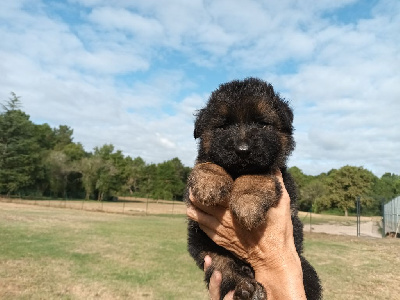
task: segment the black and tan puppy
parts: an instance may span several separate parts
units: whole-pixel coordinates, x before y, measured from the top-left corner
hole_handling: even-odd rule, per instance
[[[290,196],[295,245],[302,261],[303,275],[307,299],[321,299],[321,288],[317,274],[311,265],[301,256],[303,240],[303,227],[297,215],[295,184],[286,169],[286,162],[295,145],[293,138],[293,113],[287,102],[279,97],[270,84],[255,78],[249,78],[242,81],[233,81],[222,85],[212,93],[206,106],[199,111],[195,124],[194,138],[199,139],[199,150],[196,164],[189,178],[186,199],[189,203],[189,188],[196,200],[206,205],[224,205],[230,208],[236,221],[244,228],[250,231],[266,222],[265,217],[267,210],[279,201],[281,194],[281,187],[274,174],[279,169],[282,173],[285,186]],[[234,299],[267,299],[263,286],[255,281],[254,272],[250,265],[236,257],[228,251],[214,243],[200,228],[197,222],[189,220],[188,229],[188,250],[200,268],[204,267],[204,257],[209,254],[212,258],[212,264],[205,274],[205,279],[208,285],[213,270],[218,270],[222,273],[221,300],[229,290],[235,290]]]

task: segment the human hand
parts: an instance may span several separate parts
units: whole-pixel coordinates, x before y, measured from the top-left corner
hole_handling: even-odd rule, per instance
[[[220,286],[222,281],[222,277],[221,272],[217,271],[214,271],[210,279],[209,286],[209,295],[211,300],[215,300],[220,299]],[[207,255],[204,260],[204,271],[206,271],[211,265],[212,261],[211,257]],[[223,299],[226,300],[233,300],[234,291],[231,291],[227,293]]]
[[[190,218],[198,222],[201,228],[214,242],[232,252],[239,257],[250,263],[255,270],[259,268],[279,268],[288,262],[282,260],[282,254],[295,253],[298,259],[297,253],[295,250],[290,210],[290,199],[284,185],[280,171],[277,176],[282,188],[282,196],[277,206],[269,209],[267,213],[266,223],[250,232],[239,226],[235,221],[230,211],[226,207],[218,206],[206,206],[199,203],[191,194],[190,199],[193,205],[189,207],[187,213]]]
[[[290,198],[285,188],[283,181],[282,174],[277,172],[277,176],[282,188],[282,195],[277,206],[269,208],[266,217],[266,223],[258,228],[248,231],[240,227],[235,221],[230,211],[226,207],[216,206],[204,206],[197,202],[191,194],[190,199],[193,205],[189,206],[187,210],[187,214],[190,218],[199,223],[200,227],[214,242],[230,251],[240,258],[248,262],[254,268],[256,280],[263,284],[271,298],[292,299],[305,299],[304,289],[302,281],[302,272],[300,260],[295,247],[293,233],[293,227],[291,219]],[[280,290],[273,287],[282,287],[283,284],[284,288]]]

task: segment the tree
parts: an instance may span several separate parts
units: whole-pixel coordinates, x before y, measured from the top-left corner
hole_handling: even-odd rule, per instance
[[[45,164],[49,178],[50,189],[53,196],[59,197],[60,196],[65,198],[67,194],[68,176],[73,170],[68,162],[68,158],[67,158],[66,154],[61,151],[52,150],[48,154],[47,158],[45,160]]]
[[[87,156],[88,156],[81,143],[68,143],[63,149],[62,147],[62,151],[66,156],[68,160],[68,161],[72,162],[74,161],[78,161],[83,158]]]
[[[303,189],[312,181],[314,177],[303,173],[302,170],[295,166],[292,167],[288,169],[288,170],[291,175],[293,178],[296,184],[297,192],[299,207],[300,210],[308,211],[311,207],[312,203],[313,202],[308,199],[304,200],[303,197]]]
[[[0,103],[0,193],[13,194],[22,192],[30,194],[63,197],[85,194],[85,199],[94,198],[101,200],[109,199],[109,196],[127,192],[142,196],[149,195],[154,198],[181,199],[190,169],[182,165],[181,161],[177,158],[158,164],[147,165],[140,157],[135,158],[125,157],[120,150],[115,151],[114,146],[109,144],[94,148],[93,153],[87,153],[81,143],[73,143],[73,129],[66,125],[60,125],[53,129],[46,123],[37,125],[31,122],[29,115],[20,110],[22,105],[19,97],[12,93],[7,101]]]
[[[72,143],[73,138],[72,137],[73,133],[73,129],[65,125],[60,125],[59,127],[54,129],[55,146],[54,150],[60,150],[64,148],[68,144]]]
[[[6,101],[6,104],[1,103],[0,106],[1,104],[2,109],[6,112],[20,110],[20,109],[22,106],[22,104],[20,100],[20,97],[16,96],[17,95],[13,92],[11,92],[11,98],[8,99],[8,101]]]
[[[112,193],[116,193],[120,191],[123,184],[121,177],[121,173],[124,166],[124,158],[121,151],[114,152],[114,146],[111,144],[106,144],[101,147],[95,147],[93,156],[85,157],[81,159],[76,169],[82,174],[82,181],[85,192],[85,198],[88,199],[91,195],[100,201],[107,200]]]
[[[190,169],[183,166],[181,162],[178,158],[174,158],[174,159],[155,165],[147,167],[146,169],[148,177],[151,173],[151,186],[150,193],[153,198],[170,200],[175,199],[182,199],[186,183],[187,177],[190,171]]]
[[[143,171],[143,181],[140,188],[141,191],[144,195],[154,197],[154,191],[156,190],[157,180],[157,165],[155,164],[149,164],[151,165],[146,165]]]
[[[36,141],[40,148],[44,150],[50,150],[54,148],[56,142],[54,130],[46,123],[43,124],[35,125],[34,136],[36,137]]]
[[[129,156],[125,158],[125,166],[122,172],[123,181],[124,183],[122,187],[123,192],[127,190],[131,196],[135,193],[140,193],[140,189],[144,178],[144,171],[146,164],[142,158],[138,157],[132,160]]]
[[[301,189],[308,184],[313,180],[314,176],[304,174],[302,171],[302,170],[295,166],[292,167],[288,169],[289,172],[292,176],[296,183],[296,186],[299,188],[297,189]]]
[[[76,170],[81,173],[82,177],[82,182],[85,192],[85,199],[88,200],[92,196],[94,197],[95,188],[99,170],[101,168],[102,162],[99,157],[89,156],[91,157],[86,157],[82,158],[76,166]]]
[[[324,180],[316,178],[304,187],[301,191],[301,200],[299,203],[299,207],[306,207],[312,210],[317,213],[322,211],[331,207],[331,203],[326,196],[327,190],[327,186]]]
[[[107,200],[113,193],[116,194],[120,189],[123,184],[121,176],[122,171],[125,163],[123,155],[120,150],[114,152],[114,146],[111,144],[105,144],[100,148],[96,147],[94,150],[94,157],[97,157],[101,160],[102,164],[98,171],[98,175],[96,183],[96,188],[98,191],[98,201]]]
[[[399,195],[400,195],[400,176],[395,174],[387,173],[386,173],[380,177],[382,178],[376,180],[373,186],[374,197],[379,201],[383,198],[384,199],[386,203],[387,202]]]
[[[0,115],[0,192],[4,192],[9,195],[19,190],[28,188],[34,182],[34,172],[40,161],[40,149],[37,143],[34,134],[34,125],[30,120],[28,115],[18,109],[21,105],[19,98],[13,92],[11,97],[2,107],[4,111]]]
[[[331,179],[329,182],[329,188],[326,200],[330,201],[335,204],[338,208],[342,209],[347,217],[349,209],[355,208],[356,197],[361,197],[361,201],[362,205],[369,206],[372,204],[372,199],[371,195],[373,182],[377,178],[370,172],[362,167],[344,166],[338,170],[334,170],[328,173]]]
[[[179,159],[175,158],[175,159],[161,163],[157,165],[157,170],[156,185],[154,195],[156,198],[172,200],[178,195],[180,195],[183,193],[184,185],[182,178],[183,165],[181,163]]]
[[[117,192],[118,190],[116,183],[115,185],[116,181],[115,178],[118,171],[115,167],[110,160],[103,160],[102,165],[99,169],[98,176],[96,182],[96,186],[95,186],[98,191],[98,196],[97,200],[100,201],[107,200],[111,194],[113,192]]]

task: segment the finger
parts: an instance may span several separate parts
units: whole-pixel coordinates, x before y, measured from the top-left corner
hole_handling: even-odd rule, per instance
[[[208,227],[213,228],[217,228],[220,224],[220,222],[212,215],[206,213],[195,207],[191,205],[192,206],[187,207],[186,212],[187,216],[191,219],[197,222],[201,225],[205,225]]]
[[[231,227],[226,227],[222,224],[213,216],[209,215],[194,207],[191,206],[187,208],[187,214],[189,218],[198,223],[202,231],[211,239],[216,243],[222,247],[226,247],[231,240],[232,236],[236,235]]]
[[[208,255],[206,255],[204,259],[204,271],[205,271],[211,266],[212,260],[210,256]]]
[[[282,225],[286,222],[291,222],[290,218],[291,216],[291,212],[290,197],[286,189],[281,171],[278,169],[275,173],[277,179],[280,184],[281,188],[281,192],[282,192],[278,203],[276,207],[272,207],[268,210],[267,215],[268,224],[271,225],[274,223],[280,224]]]
[[[275,173],[276,176],[278,180],[281,185],[281,186],[284,191],[285,192],[286,192],[286,188],[283,180],[283,176],[280,170],[278,169]]]
[[[222,274],[218,271],[214,271],[210,279],[209,288],[209,292],[210,298],[211,300],[215,300],[220,299],[220,288],[222,280]]]
[[[281,177],[282,179],[282,174],[280,169],[276,169],[275,174],[278,178]]]
[[[290,198],[286,189],[282,174],[280,170],[278,169],[275,174],[281,186],[282,190],[282,194],[280,200],[278,204],[278,208],[280,206],[290,206]]]
[[[199,223],[201,230],[211,239],[216,243],[220,243],[220,239],[218,235],[215,230],[204,225]]]
[[[223,299],[224,300],[233,300],[234,292],[235,291],[230,291],[230,293],[229,291]]]

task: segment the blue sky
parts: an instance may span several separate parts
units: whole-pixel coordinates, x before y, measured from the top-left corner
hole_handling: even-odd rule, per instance
[[[291,0],[269,1],[245,0],[171,0],[167,1],[145,0],[69,0],[65,1],[13,0],[0,4],[0,101],[8,100],[11,90],[21,97],[24,109],[35,123],[48,123],[52,126],[67,125],[74,129],[74,141],[82,143],[87,151],[108,142],[132,157],[140,156],[147,162],[161,162],[178,156],[186,166],[192,166],[195,160],[197,147],[193,137],[194,112],[204,106],[211,91],[226,81],[253,76],[269,81],[294,107],[297,146],[289,162],[289,166],[296,165],[306,173],[314,175],[347,165],[363,166],[379,176],[386,172],[400,174],[400,34],[400,0],[336,0]]]

